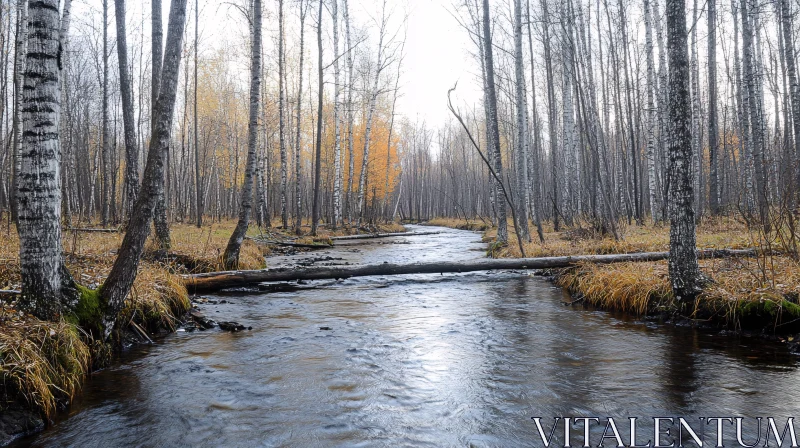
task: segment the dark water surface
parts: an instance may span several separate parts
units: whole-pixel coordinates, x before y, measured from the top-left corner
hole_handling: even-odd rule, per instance
[[[211,319],[238,321],[254,330],[234,334],[216,330],[172,335],[152,346],[138,348],[119,365],[91,376],[68,416],[37,437],[23,441],[20,445],[101,447],[128,446],[542,446],[532,416],[542,416],[549,425],[555,415],[620,418],[663,416],[771,416],[783,418],[797,414],[800,392],[798,361],[782,346],[755,339],[706,334],[689,329],[645,323],[602,312],[564,307],[564,293],[543,279],[520,272],[355,278],[305,291],[224,296],[234,303],[200,306]],[[316,264],[459,260],[482,257],[484,247],[477,233],[444,229],[441,234],[345,244],[335,249],[268,260],[272,265],[322,257],[342,258]]]

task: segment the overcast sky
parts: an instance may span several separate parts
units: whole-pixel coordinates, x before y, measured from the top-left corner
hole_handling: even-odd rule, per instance
[[[447,121],[451,117],[447,107],[447,90],[458,81],[458,88],[453,98],[471,106],[477,99],[475,85],[475,62],[469,53],[472,49],[472,45],[467,34],[451,15],[451,0],[409,0],[409,28],[405,52],[402,97],[398,104],[401,112],[413,121],[418,116],[434,126]]]

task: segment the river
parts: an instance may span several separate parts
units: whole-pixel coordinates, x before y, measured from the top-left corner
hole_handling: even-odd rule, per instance
[[[480,273],[357,278],[336,282],[317,282],[318,288],[299,291],[208,296],[211,300],[233,302],[199,305],[204,312],[216,321],[236,321],[253,329],[235,334],[214,330],[177,333],[126,354],[118,365],[92,375],[67,414],[41,434],[19,441],[15,446],[69,446],[92,447],[127,446],[543,446],[531,417],[540,416],[549,427],[554,416],[642,417],[661,416],[772,416],[783,419],[796,413],[800,396],[799,361],[782,346],[754,338],[735,337],[629,318],[607,312],[563,306],[568,297],[546,280],[521,271]],[[268,259],[269,264],[322,263],[363,263],[459,260],[482,257],[485,249],[478,233],[440,228],[440,234],[352,242],[324,251]]]

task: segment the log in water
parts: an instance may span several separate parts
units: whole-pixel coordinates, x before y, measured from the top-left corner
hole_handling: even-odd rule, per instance
[[[228,288],[246,286],[266,282],[303,280],[338,279],[354,277],[385,275],[452,273],[482,271],[502,269],[545,269],[569,267],[582,262],[588,262],[602,264],[625,262],[638,262],[663,260],[668,258],[669,252],[648,252],[642,253],[598,255],[563,256],[534,258],[482,259],[463,261],[446,261],[403,264],[387,263],[366,265],[338,266],[287,267],[257,270],[228,271],[205,273],[184,276],[186,285],[190,292],[196,293],[217,291]],[[700,250],[697,255],[701,258],[718,258],[738,256],[751,256],[755,254],[755,250]]]

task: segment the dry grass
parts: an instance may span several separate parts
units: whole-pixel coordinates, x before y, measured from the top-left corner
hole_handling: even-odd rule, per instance
[[[596,234],[586,225],[576,227],[558,232],[553,231],[551,223],[543,224],[545,243],[540,244],[536,235],[536,228],[531,223],[532,241],[524,245],[526,256],[531,257],[558,256],[584,254],[607,254],[645,252],[667,251],[669,244],[669,227],[665,225],[620,226],[621,239],[617,241],[610,236]],[[744,224],[731,218],[723,218],[716,220],[706,220],[697,228],[697,247],[704,249],[715,249],[728,248],[735,249],[752,247],[752,242]],[[521,257],[521,253],[514,234],[513,224],[509,222],[509,238],[508,245],[495,251],[493,256],[503,258]],[[486,231],[485,239],[493,241],[496,237],[496,227]]]
[[[187,224],[172,224],[171,229],[171,239],[172,243],[171,254],[172,267],[183,273],[194,273],[218,271],[223,270],[222,258],[229,239],[236,225],[236,220],[226,220],[221,222],[213,222],[198,229],[196,226]],[[260,245],[249,239],[245,239],[240,249],[239,269],[260,269],[266,267],[265,257],[269,255],[270,251],[268,247]],[[148,242],[147,251],[152,252],[156,251],[156,245],[152,239]],[[254,236],[258,234],[258,229],[253,226],[248,231],[248,236]]]
[[[426,222],[425,225],[438,226],[446,227],[464,230],[479,231],[484,231],[489,230],[491,226],[491,222],[487,220],[478,218],[468,220],[452,218],[435,218]]]
[[[17,396],[23,398],[33,409],[37,409],[47,416],[51,416],[56,410],[58,400],[63,398],[71,399],[79,388],[85,375],[89,371],[90,351],[76,327],[64,322],[45,322],[25,316],[21,316],[14,310],[3,308],[0,312],[0,377],[7,389],[5,396]],[[0,402],[0,410],[4,406]]]
[[[573,269],[568,270],[557,278],[557,284],[583,296],[588,303],[602,308],[630,312],[640,315],[645,314],[656,307],[671,303],[672,295],[667,276],[666,264],[660,263],[620,263],[608,265],[597,265],[589,263],[585,263]]]

